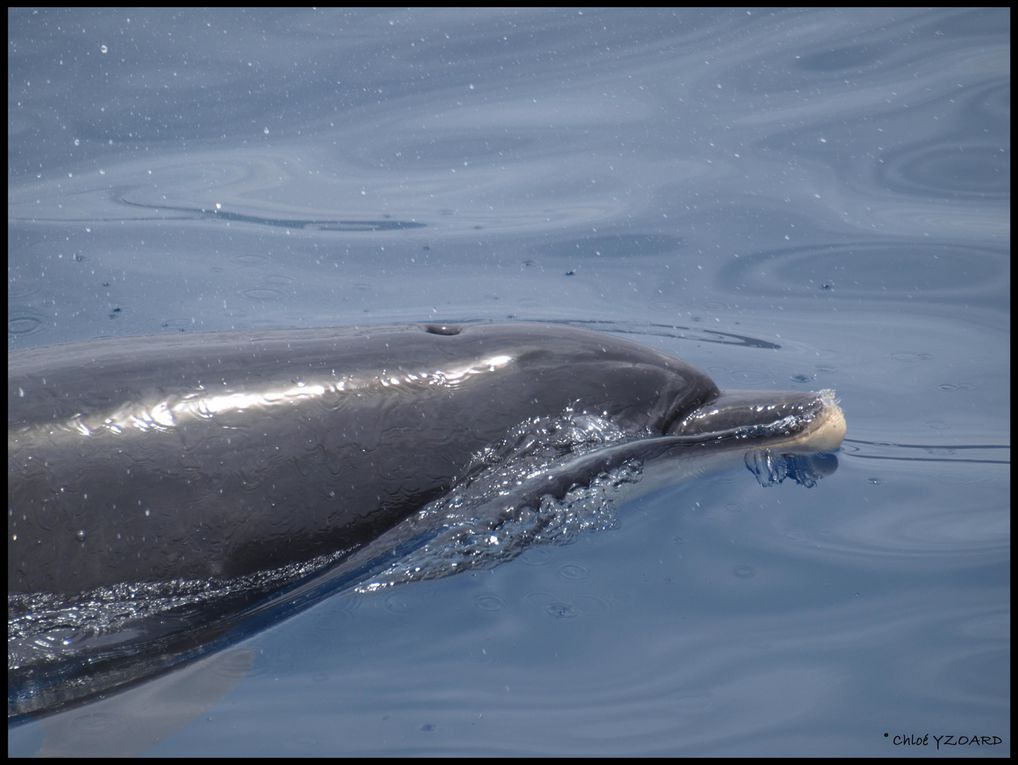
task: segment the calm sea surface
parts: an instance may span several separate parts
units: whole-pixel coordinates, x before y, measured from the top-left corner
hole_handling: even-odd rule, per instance
[[[837,388],[850,428],[835,472],[810,489],[790,481],[766,489],[744,468],[685,482],[619,506],[617,527],[559,546],[535,547],[504,566],[366,595],[341,594],[220,653],[118,696],[8,729],[9,753],[205,755],[1007,755],[1010,751],[1010,10],[153,10],[8,10],[8,349],[123,335],[419,321],[554,320],[621,332],[701,366],[724,388]]]

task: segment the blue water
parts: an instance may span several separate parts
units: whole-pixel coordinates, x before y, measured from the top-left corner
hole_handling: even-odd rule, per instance
[[[9,11],[8,340],[10,349],[111,336],[237,328],[513,319],[595,322],[677,355],[708,371],[722,388],[837,388],[850,428],[837,471],[810,489],[788,482],[765,489],[743,468],[682,483],[620,505],[616,527],[563,546],[536,547],[503,566],[365,595],[341,594],[206,660],[119,695],[8,730],[9,752],[187,755],[929,755],[1010,754],[1010,10],[213,10],[17,10]]]

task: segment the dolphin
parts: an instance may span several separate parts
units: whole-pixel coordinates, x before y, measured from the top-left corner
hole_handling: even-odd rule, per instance
[[[212,653],[333,593],[354,589],[365,592],[509,559],[533,542],[564,539],[578,506],[608,512],[613,490],[631,482],[644,491],[662,480],[674,483],[743,458],[755,473],[811,479],[817,474],[811,458],[801,475],[784,456],[836,451],[845,433],[845,419],[832,393],[721,391],[707,375],[686,363],[620,337],[561,325],[513,323],[236,332],[112,339],[8,353],[8,716],[16,722],[121,690]]]
[[[562,325],[511,323],[228,332],[113,339],[8,352],[8,594],[41,593],[69,594],[125,583],[242,576],[339,551],[359,549],[450,489],[479,451],[528,418],[556,415],[566,410],[598,414],[640,438],[620,451],[616,463],[634,453],[645,438],[647,452],[753,448],[773,443],[804,452],[837,450],[845,433],[845,418],[831,392],[722,392],[707,375],[687,363],[618,336]],[[584,458],[589,473],[612,462],[609,454]]]

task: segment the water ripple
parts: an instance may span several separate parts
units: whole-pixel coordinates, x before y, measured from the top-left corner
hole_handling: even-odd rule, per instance
[[[987,444],[957,444],[947,445],[925,444],[904,444],[889,442],[883,442],[846,438],[841,448],[845,456],[852,458],[875,460],[929,462],[975,463],[992,464],[1010,464],[1009,445]]]
[[[794,246],[754,253],[730,260],[719,270],[718,281],[730,291],[786,297],[813,297],[820,291],[839,296],[849,295],[879,301],[898,301],[904,298],[939,302],[960,300],[996,292],[1007,276],[1008,266],[998,249],[964,244],[931,243],[920,246],[915,243],[888,240],[821,244],[810,246]]]

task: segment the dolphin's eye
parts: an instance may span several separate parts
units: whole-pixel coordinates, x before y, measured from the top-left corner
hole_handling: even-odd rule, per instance
[[[457,325],[446,325],[431,324],[423,326],[427,333],[439,335],[446,335],[448,336],[460,334],[462,327]]]

